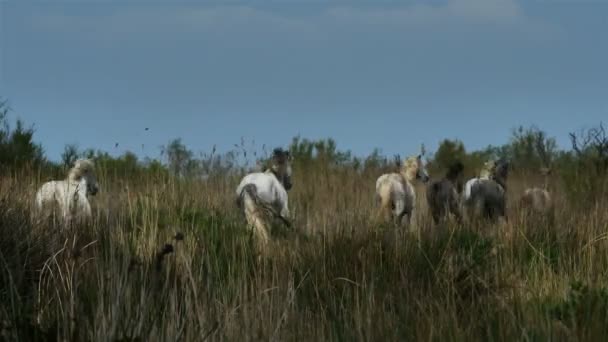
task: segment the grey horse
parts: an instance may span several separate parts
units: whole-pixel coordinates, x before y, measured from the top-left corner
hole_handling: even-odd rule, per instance
[[[460,206],[459,194],[462,188],[461,179],[463,175],[464,165],[459,161],[455,161],[449,168],[444,178],[432,182],[427,188],[427,192],[426,196],[428,205],[435,223],[436,224],[443,220],[447,219],[450,213],[461,223],[462,218]]]
[[[486,161],[480,177],[472,179],[465,184],[464,199],[464,203],[467,213],[468,218],[479,217],[495,221],[501,218],[507,219],[506,212],[506,186],[509,170],[509,162],[503,159],[496,161]]]

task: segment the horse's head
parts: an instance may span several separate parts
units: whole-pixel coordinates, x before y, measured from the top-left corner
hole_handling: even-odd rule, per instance
[[[425,183],[429,181],[430,178],[426,169],[426,166],[422,158],[422,154],[417,156],[413,156],[406,159],[403,163],[402,169],[402,173],[404,174],[406,179],[410,180],[410,181],[415,179],[420,180]]]
[[[293,186],[291,178],[292,175],[291,158],[289,151],[285,151],[281,148],[277,148],[273,151],[272,164],[271,169],[275,175],[279,180],[288,192]]]
[[[510,163],[506,160],[505,159],[501,159],[496,162],[496,165],[494,173],[494,177],[497,178],[501,179],[506,181],[509,171],[510,167]]]
[[[89,175],[87,177],[87,194],[93,196],[95,196],[99,191],[99,186],[95,175],[93,171],[91,171]]]
[[[418,155],[416,159],[417,161],[417,179],[421,180],[425,183],[428,182],[430,178],[428,172],[426,168],[426,164],[424,162],[422,158],[422,155]]]
[[[94,170],[94,162],[89,159],[78,159],[75,163],[73,168],[70,171],[70,179],[77,181],[82,184],[86,187],[86,194],[94,196],[98,193],[99,187]]]
[[[454,161],[449,167],[446,176],[446,178],[452,181],[455,181],[459,179],[463,176],[464,168],[464,167],[463,163],[459,161]]]
[[[451,164],[445,177],[455,184],[457,189],[458,189],[458,192],[462,192],[462,179],[464,175],[464,166],[460,160],[457,160]]]
[[[503,159],[499,159],[501,160],[496,161],[493,176],[492,174],[492,179],[495,181],[505,189],[506,189],[507,180],[510,167],[510,163],[507,160]]]
[[[500,159],[496,164],[496,174],[501,177],[507,178],[509,174],[509,170],[511,166],[511,165],[508,160],[502,159]]]

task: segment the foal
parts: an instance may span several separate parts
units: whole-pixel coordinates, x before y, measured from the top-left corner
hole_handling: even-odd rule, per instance
[[[526,189],[520,200],[523,209],[528,211],[532,211],[537,213],[546,214],[551,212],[553,208],[553,201],[550,193],[548,189],[549,177],[551,173],[551,168],[541,168],[540,172],[544,179],[544,184],[542,188],[536,187]]]

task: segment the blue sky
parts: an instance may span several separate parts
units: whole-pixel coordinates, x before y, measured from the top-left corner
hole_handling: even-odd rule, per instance
[[[416,152],[422,142],[432,151],[442,138],[459,138],[471,149],[506,142],[514,126],[536,124],[558,140],[561,147],[568,147],[567,133],[608,119],[608,0],[527,0],[357,1],[308,1],[300,0],[184,2],[168,1],[18,1],[0,1],[0,96],[9,100],[13,115],[36,125],[36,136],[52,159],[57,159],[67,142],[120,154],[126,150],[157,157],[159,146],[178,136],[195,151],[209,151],[215,143],[222,152],[244,139],[249,143],[286,146],[293,136],[336,139],[339,147],[363,156],[377,147],[387,154]]]

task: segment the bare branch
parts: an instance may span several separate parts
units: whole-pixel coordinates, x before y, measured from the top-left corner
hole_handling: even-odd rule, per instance
[[[552,167],[551,166],[551,158],[547,150],[547,145],[546,138],[544,132],[540,131],[538,131],[534,136],[534,142],[536,146],[537,152],[543,164],[544,164],[543,167],[548,168]]]
[[[590,152],[594,152],[588,157],[592,158],[597,170],[604,173],[608,167],[608,138],[605,126],[601,122],[599,126],[585,130],[578,134],[571,133],[569,134],[573,149],[579,157],[583,157],[583,153]]]
[[[573,150],[580,156],[582,153],[579,147],[578,139],[576,134],[574,133],[569,133],[570,138],[572,147]]]

